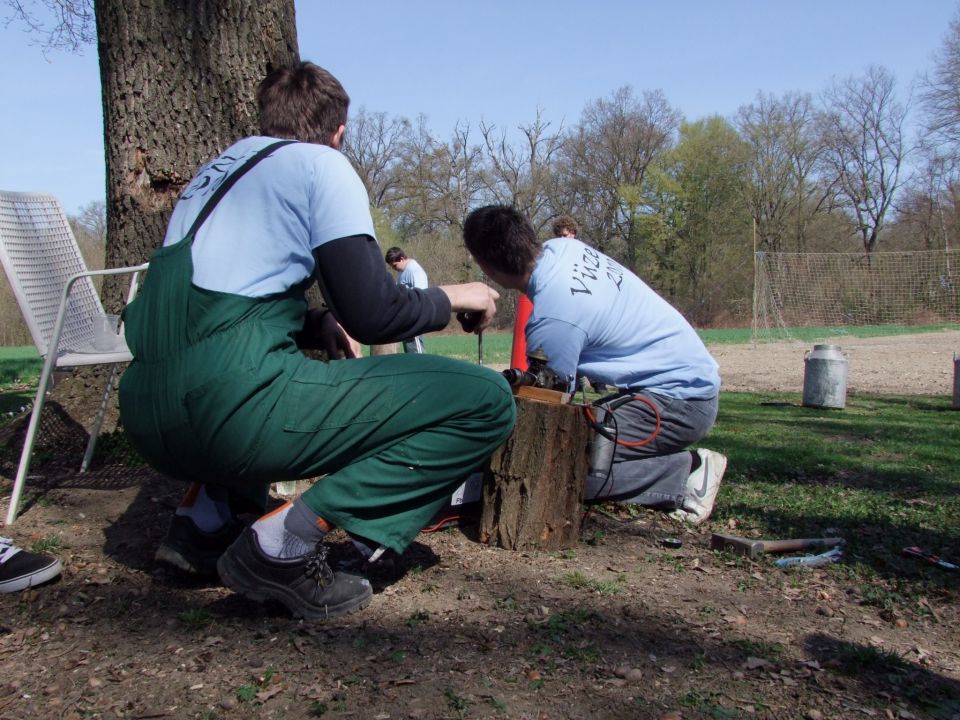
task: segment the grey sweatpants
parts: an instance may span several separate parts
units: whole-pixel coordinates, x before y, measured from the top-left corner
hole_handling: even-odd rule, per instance
[[[596,433],[591,448],[591,466],[587,481],[585,497],[593,501],[614,500],[638,504],[657,509],[670,510],[681,507],[693,459],[688,447],[703,438],[715,423],[718,410],[718,397],[700,400],[683,400],[643,391],[634,391],[601,399],[594,411],[595,417],[618,441],[613,452],[613,442]]]

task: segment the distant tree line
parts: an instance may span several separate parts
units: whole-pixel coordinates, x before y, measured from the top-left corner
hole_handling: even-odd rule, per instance
[[[894,76],[882,66],[868,67],[862,75],[835,80],[819,94],[789,93],[779,97],[763,93],[728,118],[716,116],[688,122],[660,90],[638,92],[629,86],[587,104],[575,124],[562,128],[544,120],[542,113],[516,128],[459,122],[447,138],[432,134],[423,117],[411,120],[361,108],[351,114],[345,149],[368,189],[383,246],[402,245],[412,256],[421,256],[434,283],[478,278],[460,242],[463,219],[470,209],[486,203],[510,203],[526,213],[544,238],[554,217],[569,213],[581,224],[580,237],[635,270],[698,325],[742,324],[750,318],[753,251],[840,252],[941,249],[956,247],[960,229],[960,22],[953,20],[931,74],[921,80],[913,98],[899,92]]]
[[[759,94],[731,116],[686,120],[661,90],[638,91],[628,86],[587,104],[569,127],[547,121],[542,111],[518,128],[460,121],[446,137],[431,131],[424,116],[412,119],[360,108],[351,113],[345,149],[367,187],[382,247],[399,245],[423,262],[434,284],[481,277],[460,243],[463,219],[470,209],[486,203],[510,203],[527,214],[543,237],[556,216],[569,213],[579,221],[582,238],[632,268],[700,326],[744,324],[750,317],[753,251],[859,251],[868,257],[880,250],[951,248],[957,243],[960,140],[960,14],[950,23],[930,73],[913,88],[899,91],[892,73],[876,65],[859,75],[836,79],[818,93]],[[127,15],[120,0],[38,0],[33,3],[2,1],[29,29],[44,31],[26,8],[37,5],[57,10],[46,44],[74,49],[91,40],[95,13],[103,38],[140,38],[134,44],[100,41],[101,67],[119,69],[104,76],[110,234],[106,257],[113,264],[141,263],[159,243],[170,208],[201,157],[208,158],[253,125],[252,92],[263,67],[296,55],[292,0],[271,0],[250,16],[214,12],[206,1],[189,17],[156,0],[143,1],[137,14]],[[228,28],[258,53],[241,53],[238,68],[226,74],[192,37],[216,38]],[[160,78],[183,95],[173,104],[127,88]],[[170,24],[169,36],[186,38],[178,46],[156,42],[164,22]],[[184,128],[193,128],[194,145],[183,146]],[[229,76],[229,84],[196,81]],[[505,320],[513,317],[506,297]]]

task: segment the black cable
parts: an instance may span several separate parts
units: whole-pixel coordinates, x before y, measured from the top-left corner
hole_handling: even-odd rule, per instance
[[[599,503],[603,501],[603,493],[612,479],[612,469],[616,452],[616,446],[619,436],[616,417],[612,410],[604,408],[605,414],[609,414],[610,419],[612,422],[612,433],[598,422],[591,422],[596,432],[613,444],[613,449],[610,455],[609,463],[605,473],[603,482],[595,497],[586,504],[586,508],[581,519],[581,530],[590,515],[592,509],[591,502]],[[591,418],[589,411],[586,417]],[[585,412],[588,406],[584,405]],[[599,430],[602,426],[603,431]],[[606,421],[606,415],[603,420]]]

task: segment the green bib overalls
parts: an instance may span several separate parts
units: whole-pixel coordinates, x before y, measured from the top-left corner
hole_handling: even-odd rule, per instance
[[[327,363],[306,358],[292,339],[304,324],[306,283],[276,295],[254,298],[206,290],[193,285],[192,245],[196,231],[208,212],[203,212],[185,238],[154,253],[143,287],[124,313],[126,337],[134,358],[120,381],[119,396],[122,424],[133,445],[155,469],[178,479],[223,485],[263,507],[270,482],[324,476],[302,496],[305,503],[328,522],[401,552],[440,509],[467,474],[479,468],[512,431],[516,410],[509,386],[498,372],[460,361],[429,355],[391,355]],[[207,211],[220,199],[212,196]]]

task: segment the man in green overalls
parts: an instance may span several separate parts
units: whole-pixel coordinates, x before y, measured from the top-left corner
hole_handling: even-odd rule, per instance
[[[371,589],[367,579],[330,570],[323,535],[335,525],[345,529],[365,554],[378,554],[378,547],[402,552],[470,472],[477,470],[510,433],[516,414],[510,388],[498,372],[438,356],[393,355],[327,363],[307,358],[297,345],[317,345],[342,329],[363,343],[378,344],[441,329],[456,312],[477,333],[491,322],[499,294],[480,282],[418,290],[399,287],[387,273],[375,235],[364,185],[340,150],[349,100],[338,80],[312,63],[300,63],[268,74],[258,93],[262,135],[242,139],[198,172],[181,196],[173,212],[162,249],[154,253],[143,289],[125,311],[126,337],[135,358],[121,380],[119,395],[123,426],[136,448],[161,472],[192,483],[157,554],[158,559],[194,573],[218,573],[227,586],[255,600],[280,600],[295,616],[318,620],[358,610],[370,603]],[[239,509],[264,509],[270,482],[324,476],[300,497],[244,528],[235,518]],[[305,289],[317,280],[330,310],[306,312]]]

